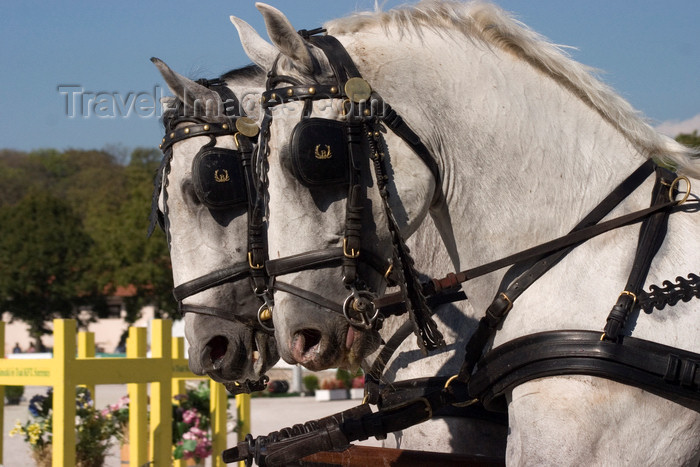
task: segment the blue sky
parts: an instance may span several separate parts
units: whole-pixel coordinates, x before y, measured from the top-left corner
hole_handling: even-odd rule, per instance
[[[128,118],[66,117],[68,90],[116,93],[129,107],[137,93],[156,94],[168,91],[149,58],[157,55],[174,69],[193,78],[214,76],[249,63],[228,16],[234,13],[263,33],[263,22],[252,1],[230,0],[187,1],[54,1],[25,0],[4,2],[0,23],[0,147],[29,151],[46,147],[96,149],[116,145],[128,149],[140,146],[157,146],[162,134],[157,117],[140,116],[130,111]],[[497,3],[553,42],[576,47],[570,54],[579,61],[604,71],[603,78],[653,122],[672,134],[700,127],[700,10],[696,0],[634,1],[587,0],[578,2],[555,0],[520,1],[504,0]],[[373,9],[374,1],[272,0],[268,2],[286,13],[295,27],[311,29],[327,20],[358,10]],[[385,9],[405,2],[388,0]]]

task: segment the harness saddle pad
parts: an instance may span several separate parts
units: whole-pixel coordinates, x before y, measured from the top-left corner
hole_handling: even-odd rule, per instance
[[[247,203],[247,190],[244,173],[239,152],[234,150],[212,147],[203,149],[194,157],[192,170],[195,192],[201,202],[210,209],[224,209]]]
[[[348,160],[349,160],[347,139],[343,122],[319,118],[308,118],[300,121],[295,127],[292,133],[291,146],[292,168],[294,174],[300,182],[307,186],[316,186],[348,183],[349,175]]]

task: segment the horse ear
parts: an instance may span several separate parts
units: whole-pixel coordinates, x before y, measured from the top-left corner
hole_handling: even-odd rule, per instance
[[[185,104],[185,111],[186,115],[195,116],[204,116],[215,118],[224,115],[220,110],[223,105],[219,96],[216,92],[185,77],[172,70],[169,66],[156,57],[152,57],[151,60],[160,72],[169,88],[177,98]]]
[[[230,16],[231,21],[237,30],[243,47],[245,52],[252,61],[261,68],[265,70],[269,70],[273,64],[278,51],[275,47],[264,39],[246,22],[234,16]]]
[[[268,34],[274,45],[278,48],[281,53],[297,62],[309,73],[313,71],[313,61],[309,50],[305,42],[297,32],[283,13],[271,6],[258,2],[255,5],[262,14],[265,22]]]

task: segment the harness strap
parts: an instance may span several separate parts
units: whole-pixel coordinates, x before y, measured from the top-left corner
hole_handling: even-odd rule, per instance
[[[604,329],[604,338],[610,340],[617,339],[630,312],[637,303],[637,296],[642,289],[653,259],[664,240],[667,229],[668,219],[670,214],[667,210],[653,214],[644,220],[641,226],[635,258],[625,289],[619,296],[608,317]],[[677,191],[672,184],[675,174],[658,166],[657,171],[657,179],[652,194],[652,206],[664,203],[669,197],[669,192],[663,186],[671,186],[671,199],[675,198]]]
[[[159,146],[162,151],[164,152],[170,149],[172,145],[178,142],[192,137],[201,136],[219,136],[230,135],[235,132],[235,127],[233,127],[228,123],[198,123],[182,128],[177,128],[166,134]]]
[[[429,169],[434,177],[438,196],[442,195],[440,170],[435,159],[417,134],[408,126],[400,115],[388,104],[384,103],[384,107],[385,111],[380,119],[415,152],[426,165]]]
[[[599,331],[548,331],[519,338],[508,342],[493,350],[479,363],[479,368],[468,382],[469,394],[482,400],[487,409],[504,411],[506,407],[505,394],[514,387],[534,379],[549,376],[582,374],[601,377],[637,387],[673,401],[700,413],[700,354],[633,337],[621,336],[616,342],[600,339]]]
[[[568,254],[576,246],[571,246],[544,257],[527,268],[507,289],[502,285],[499,293],[488,308],[477,329],[467,343],[465,351],[465,358],[460,371],[460,380],[467,381],[481,357],[488,341],[511,308],[514,301],[538,279]],[[655,163],[649,158],[609,194],[578,224],[574,227],[573,232],[596,224],[602,219],[624,199],[641,185],[654,170]],[[513,266],[506,274],[507,277],[511,271],[519,270],[524,263],[520,262]]]
[[[479,360],[488,341],[512,307],[514,301],[538,279],[556,264],[576,246],[576,242],[570,246],[555,252],[538,261],[526,271],[504,291],[500,292],[488,308],[477,329],[466,345],[465,358],[459,374],[461,380],[466,381]],[[568,238],[575,234],[587,231],[606,231],[610,229],[600,227],[606,224],[613,225],[623,217],[632,217],[648,211],[654,207],[597,225],[596,224],[626,197],[631,193],[653,172],[656,165],[652,160],[647,160],[625,180],[619,185],[574,228],[570,234],[561,238]],[[518,265],[511,269],[518,269]]]
[[[192,304],[184,304],[180,302],[178,308],[182,315],[186,313],[192,313],[216,317],[219,318],[230,321],[234,321],[251,327],[259,327],[257,319],[249,317],[238,316],[233,320],[231,310]]]
[[[221,454],[225,463],[244,461],[250,466],[254,460],[256,464],[270,467],[289,465],[306,456],[317,452],[347,448],[350,442],[370,438],[385,439],[388,433],[398,431],[431,419],[436,411],[456,401],[453,393],[444,389],[430,392],[419,398],[413,399],[402,404],[373,412],[368,404],[363,404],[321,419],[310,421],[254,438],[250,435],[235,447],[226,450]]]
[[[312,44],[320,48],[325,54],[334,73],[339,88],[342,88],[349,78],[360,77],[361,75],[354,62],[347,52],[343,45],[334,36],[326,35],[315,35],[305,38]]]
[[[401,343],[413,333],[414,324],[409,320],[402,323],[398,330],[396,330],[389,340],[383,343],[382,349],[365,375],[365,395],[368,403],[375,405],[379,403],[381,377],[388,362]],[[430,310],[435,313],[438,306],[459,301],[466,300],[468,296],[462,291],[444,291],[443,293],[433,296],[426,296],[427,303]],[[406,312],[406,308],[403,301],[393,304],[384,306],[377,302],[382,298],[374,300],[375,307],[384,318],[394,315],[398,316]],[[393,387],[394,383],[389,383]]]
[[[254,381],[250,380],[246,380],[243,382],[229,382],[223,383],[226,389],[230,394],[234,396],[240,394],[248,394],[255,392],[262,391],[266,389],[267,382],[269,381],[269,377],[266,375],[262,375],[259,379]]]
[[[392,382],[386,384],[381,388],[379,402],[376,404],[380,410],[400,406],[414,400],[444,389],[448,385],[449,377],[433,376]],[[475,403],[466,406],[450,404],[436,409],[433,415],[437,417],[462,417],[486,421],[508,427],[508,418],[501,412],[487,411],[481,403]]]
[[[274,290],[285,292],[316,304],[322,307],[337,313],[344,314],[343,305],[328,299],[323,296],[307,290],[300,288],[288,283],[276,280],[274,283]]]
[[[256,190],[253,163],[253,146],[247,138],[238,144],[242,154],[242,163],[245,174],[245,181],[248,194],[248,208],[247,212],[248,234],[247,242],[248,248],[248,264],[253,291],[257,294],[265,293],[268,277],[268,273],[265,267],[267,256],[265,225],[263,217],[264,208]]]
[[[152,194],[151,207],[151,211],[149,217],[149,226],[147,232],[147,238],[150,238],[155,230],[156,226],[160,227],[166,235],[168,248],[170,248],[170,238],[168,230],[166,227],[166,217],[160,210],[158,206],[161,189],[165,179],[167,182],[166,167],[169,172],[169,167],[172,156],[172,149],[168,148],[165,152],[153,181],[154,189]],[[167,192],[163,194],[167,196]]]
[[[445,345],[443,337],[431,315],[432,311],[428,305],[415,269],[413,259],[400,231],[399,227],[389,203],[389,194],[387,188],[388,177],[384,159],[381,155],[386,152],[386,145],[382,135],[376,124],[371,126],[367,125],[368,133],[372,135],[368,138],[369,146],[369,155],[373,162],[377,187],[381,197],[387,221],[388,229],[392,239],[393,256],[397,265],[400,266],[396,271],[399,278],[398,283],[401,295],[405,298],[404,306],[409,315],[410,320],[413,324],[418,346],[425,355],[430,350]]]
[[[282,258],[266,260],[265,267],[271,277],[275,277],[297,272],[311,268],[332,267],[342,263],[344,255],[343,251],[343,247],[329,247],[331,248],[313,250]],[[393,279],[394,275],[393,268],[390,272],[389,269],[392,263],[368,252],[364,252],[359,259],[364,263],[371,267],[377,272],[385,276],[389,270],[388,279]]]
[[[274,289],[291,294],[308,301],[314,303],[331,311],[344,314],[344,308],[342,304],[337,303],[318,294],[279,280],[274,280]],[[445,303],[466,299],[466,295],[462,292],[447,294],[445,296],[439,297],[434,301],[428,301],[428,306],[436,306]],[[397,345],[407,337],[401,331],[397,337],[398,340]],[[394,314],[399,315],[406,312],[405,308],[399,310],[395,310]],[[407,326],[407,329],[412,329],[413,324],[408,322],[403,326]],[[390,350],[392,354],[394,349]]]
[[[361,170],[363,165],[362,148],[361,125],[347,123],[346,132],[349,154],[349,185],[346,203],[346,214],[344,230],[342,267],[343,282],[347,288],[353,288],[357,280],[357,265],[361,247],[362,215],[366,198],[365,188],[361,183]]]
[[[223,284],[237,281],[242,279],[250,274],[249,268],[247,263],[240,263],[214,271],[205,275],[181,284],[173,289],[173,295],[178,303],[188,297],[209,289]]]
[[[216,92],[222,100],[224,115],[229,118],[230,123],[233,124],[236,118],[244,115],[241,108],[240,103],[234,92],[230,90],[224,80],[220,78],[210,79],[203,79],[196,80],[197,83],[206,87]]]
[[[700,204],[700,200],[688,200],[680,207],[678,201],[673,200],[641,210],[573,232],[567,235],[486,264],[475,268],[456,273],[452,273],[441,279],[433,279],[432,284],[434,292],[439,292],[444,289],[451,288],[461,283],[497,270],[509,265],[523,261],[528,261],[553,251],[572,246],[611,230],[636,223],[655,213],[667,210],[671,212],[689,211],[697,209]]]

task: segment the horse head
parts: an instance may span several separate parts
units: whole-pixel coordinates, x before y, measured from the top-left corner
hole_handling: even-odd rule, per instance
[[[257,4],[263,15],[272,44],[267,43],[251,29],[238,29],[245,50],[253,61],[270,70],[262,104],[266,114],[261,135],[261,159],[265,161],[266,202],[268,211],[268,240],[271,274],[275,276],[275,335],[282,358],[291,363],[299,363],[314,370],[339,366],[355,367],[379,344],[377,316],[373,301],[384,293],[396,260],[393,249],[396,234],[410,235],[425,216],[433,200],[436,182],[431,170],[415,171],[418,157],[401,139],[377,123],[350,117],[347,109],[356,103],[348,99],[347,78],[339,75],[322,44],[298,34],[284,15],[273,7]],[[384,163],[371,157],[391,160],[377,184],[375,165]],[[367,102],[371,94],[360,96],[364,80],[353,80],[359,87],[354,96]],[[384,200],[391,207],[391,215],[387,214]],[[388,151],[384,138],[391,144],[392,152]]]
[[[173,71],[163,62],[154,58],[154,62],[174,95],[164,115],[165,136],[161,145],[164,155],[154,194],[154,209],[161,218],[169,243],[176,297],[185,316],[185,333],[189,346],[189,367],[196,374],[207,374],[214,380],[239,386],[247,381],[257,381],[279,359],[270,329],[258,316],[263,304],[259,297],[261,285],[252,278],[254,266],[264,263],[264,251],[256,251],[251,243],[253,227],[262,232],[261,227],[252,225],[257,217],[252,214],[256,196],[246,166],[249,162],[258,125],[250,118],[255,109],[250,100],[256,100],[263,73],[256,66],[235,70],[216,80],[195,82]]]

